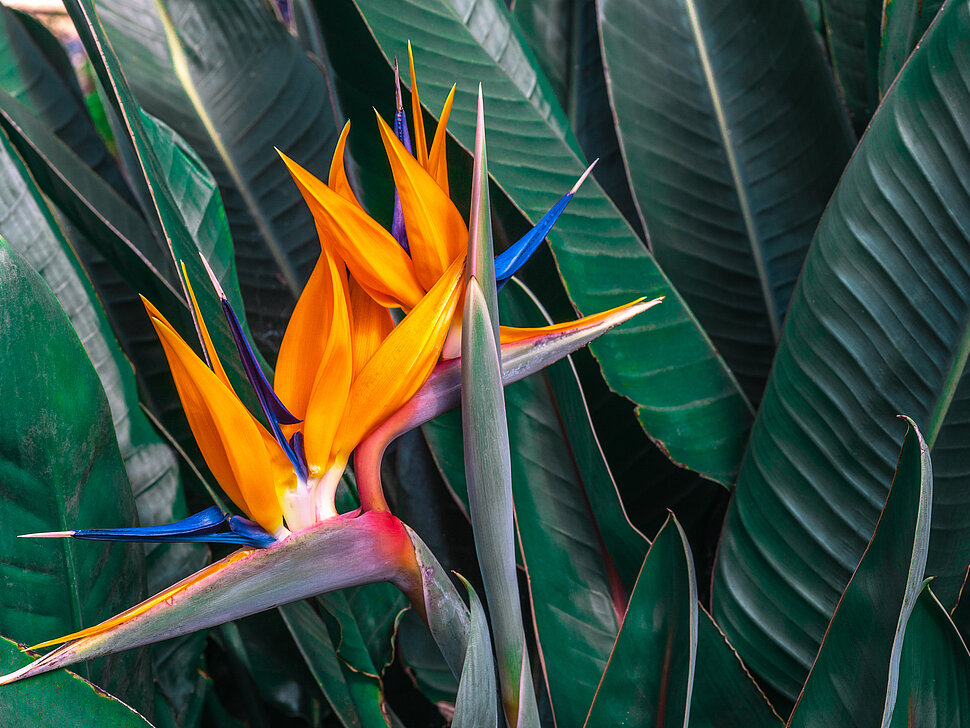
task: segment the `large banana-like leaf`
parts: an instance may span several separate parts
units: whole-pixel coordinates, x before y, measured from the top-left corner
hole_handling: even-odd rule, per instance
[[[604,74],[595,0],[517,0],[512,6],[513,17],[566,114],[586,159],[598,159],[593,175],[636,231],[642,236],[642,221],[635,208],[623,159],[620,151]]]
[[[895,417],[900,411],[914,417],[933,452],[936,474],[935,513],[926,573],[937,577],[934,590],[945,605],[953,605],[970,559],[970,456],[966,444],[966,424],[970,416],[970,379],[966,372],[970,323],[970,198],[962,181],[970,166],[970,96],[965,82],[970,65],[970,3],[962,0],[948,4],[882,104],[823,216],[790,308],[783,338],[725,524],[714,577],[714,615],[747,664],[788,695],[794,696],[810,666],[832,612],[871,535],[892,474],[903,426]]]
[[[895,705],[902,646],[908,622],[922,585],[933,505],[933,471],[927,446],[912,421],[899,454],[899,463],[886,503],[871,541],[843,595],[828,627],[817,656],[798,698],[788,728],[878,725],[884,704]]]
[[[611,387],[638,404],[641,421],[649,434],[664,446],[674,460],[725,484],[733,481],[752,413],[748,402],[695,319],[626,221],[594,181],[586,180],[548,238],[571,300],[583,314],[603,310],[642,296],[667,296],[661,312],[650,320],[624,326],[591,346]],[[460,3],[447,0],[408,0],[395,4],[393,13],[381,0],[355,0],[370,30],[388,59],[405,49],[408,38],[414,44],[416,69],[423,97],[433,109],[457,81],[459,86],[448,128],[466,149],[472,149],[475,129],[474,92],[482,81],[492,134],[489,174],[530,220],[536,223],[581,174],[585,163],[565,116],[500,0]],[[328,49],[340,76],[353,75],[353,70],[339,67],[353,62],[349,54],[359,52],[361,40],[345,2],[318,3],[325,27],[341,30],[327,37]]]
[[[645,221],[654,254],[752,400],[758,401],[764,388],[791,294],[817,223],[853,147],[852,133],[820,48],[798,0],[742,0],[726,4],[718,0],[603,0],[599,7],[609,92],[616,114],[619,137],[639,210]]]
[[[175,521],[188,516],[175,454],[158,436],[140,408],[135,379],[129,363],[119,348],[100,304],[75,255],[5,135],[0,131],[0,233],[48,283],[69,319],[97,373],[106,396],[117,442],[131,487],[141,525],[158,525]],[[193,544],[150,544],[145,546],[149,589],[158,590],[175,582],[201,567],[207,558],[205,546]],[[195,644],[194,649],[196,667],[201,657],[201,644]],[[174,688],[170,682],[164,688]]]
[[[18,532],[72,529],[105,524],[136,525],[135,508],[101,384],[72,327],[46,284],[7,243],[0,243],[0,305],[3,334],[0,338],[0,399],[7,404],[0,439],[0,469],[3,473],[3,497],[0,501],[0,523],[4,523],[1,570],[4,587],[0,592],[0,632],[24,643],[36,643],[54,632],[71,631],[107,617],[144,594],[144,556],[140,545],[46,541],[17,539]],[[81,668],[81,674],[139,707],[149,703],[151,675],[146,651],[137,651]]]
[[[0,6],[0,87],[16,98],[36,115],[44,120],[52,132],[80,156],[85,163],[119,191],[126,188],[117,165],[97,133],[87,113],[71,68],[72,77],[65,79],[62,75],[64,61],[70,69],[66,55],[51,34],[42,27],[28,31],[24,19],[8,9]],[[40,32],[49,35],[46,54],[38,42]],[[63,57],[59,63],[49,57],[57,50]]]
[[[228,354],[235,351],[235,345],[222,309],[220,298],[211,286],[200,255],[206,259],[220,281],[229,302],[239,315],[243,310],[231,240],[221,199],[214,180],[199,157],[176,132],[159,120],[144,112],[131,93],[117,56],[108,40],[91,0],[68,0],[67,7],[112,109],[122,120],[136,168],[128,171],[141,177],[150,192],[150,211],[157,220],[172,258],[185,266],[188,277],[193,281],[201,312],[206,321],[216,349],[227,354],[224,358],[228,374],[241,398],[250,405],[251,411],[258,412],[255,397],[248,383],[239,357]],[[189,332],[183,331],[183,338],[190,340]],[[248,326],[243,318],[244,331],[248,334]],[[189,299],[183,283],[184,299]]]
[[[342,123],[322,68],[315,64],[263,1],[246,0],[100,0],[97,9],[137,99],[147,111],[173,127],[194,147],[217,179],[233,237],[237,265],[248,319],[267,350],[275,351],[283,334],[280,322],[289,315],[318,256],[319,245],[312,217],[273,147],[279,148],[312,172],[324,176]]]

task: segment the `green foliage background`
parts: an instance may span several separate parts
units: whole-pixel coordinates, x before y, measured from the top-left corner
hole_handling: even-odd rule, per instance
[[[315,225],[273,146],[324,179],[340,127],[352,118],[347,171],[368,211],[389,225],[393,189],[370,107],[389,120],[394,111],[393,59],[412,45],[427,126],[457,82],[448,147],[452,196],[464,215],[469,210],[478,84],[484,92],[493,237],[502,250],[537,222],[594,159],[600,160],[534,259],[499,295],[499,320],[520,327],[565,320],[645,297],[665,296],[664,304],[603,336],[586,351],[505,389],[518,574],[532,675],[542,726],[970,725],[970,607],[964,594],[970,555],[970,4],[967,0],[392,0],[97,0],[95,17],[87,0],[66,3],[88,57],[82,64],[34,17],[0,6],[0,402],[0,633],[22,645],[90,626],[225,554],[199,545],[134,546],[16,541],[18,532],[170,522],[220,500],[185,421],[159,346],[137,300],[141,292],[194,341],[175,258],[202,280],[198,250],[210,261],[268,366],[274,362],[286,320],[318,254]],[[459,706],[454,725],[496,725],[487,687],[461,689],[425,628],[396,588],[379,583],[326,595],[149,647],[0,689],[0,723],[8,725],[307,726],[445,726]],[[383,479],[392,510],[421,536],[443,565],[469,578],[475,655],[489,652],[481,573],[471,533],[460,414],[453,411],[400,439],[384,460]],[[214,292],[203,290],[200,303],[220,351],[233,350]],[[0,666],[13,671],[27,659],[4,640]],[[355,507],[350,475],[343,505]],[[486,670],[467,684],[491,686]]]

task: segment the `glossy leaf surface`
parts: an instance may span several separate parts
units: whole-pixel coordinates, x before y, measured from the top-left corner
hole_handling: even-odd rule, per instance
[[[569,295],[582,313],[601,311],[637,298],[665,295],[665,310],[649,322],[629,324],[609,334],[591,347],[612,387],[638,404],[645,429],[666,447],[673,459],[725,484],[733,480],[751,416],[748,403],[706,336],[631,228],[599,187],[589,180],[576,195],[548,238]],[[483,86],[490,130],[489,174],[534,224],[576,180],[586,166],[564,114],[499,0],[478,0],[466,6],[444,0],[409,0],[396,5],[393,13],[379,0],[356,0],[356,4],[388,59],[412,41],[417,72],[425,99],[443,99],[455,81],[459,84],[448,128],[467,150],[473,147],[475,123],[473,94],[480,81]],[[337,10],[323,10],[324,25],[331,15],[339,17]]]
[[[64,728],[84,728],[95,725],[105,728],[151,728],[151,724],[123,702],[105,693],[87,681],[70,672],[63,671],[43,676],[34,680],[5,688],[0,705],[0,724],[12,726],[38,725],[37,720],[42,718],[44,725],[55,725]],[[7,672],[22,666],[31,660],[31,656],[21,651],[20,647],[8,639],[0,637],[0,671]]]
[[[655,539],[645,559],[621,627],[585,724],[589,728],[623,725],[662,728],[688,726],[698,638],[698,605],[693,560],[684,533],[671,515]]]
[[[935,591],[945,605],[953,605],[970,557],[970,527],[966,427],[970,417],[970,380],[966,372],[970,327],[970,200],[960,179],[970,168],[970,93],[965,82],[970,66],[970,4],[962,0],[948,5],[891,90],[849,165],[820,224],[790,308],[783,338],[725,523],[714,580],[714,616],[747,664],[792,698],[798,691],[841,593],[870,538],[894,468],[904,425],[895,416],[907,412],[922,430],[935,457],[935,514],[926,574],[936,576]],[[773,606],[784,602],[786,617]]]
[[[73,631],[108,617],[144,594],[144,555],[140,546],[113,544],[17,539],[17,532],[57,530],[108,523],[135,525],[135,508],[101,384],[67,318],[42,279],[5,243],[0,245],[0,293],[4,335],[0,339],[0,399],[17,405],[7,407],[0,442],[0,467],[3,471],[4,497],[0,502],[0,522],[18,527],[5,529],[0,577],[7,586],[0,591],[0,631],[24,643],[36,643],[54,633]],[[138,651],[81,667],[81,673],[107,689],[140,704],[146,699],[151,677],[145,651]]]
[[[225,320],[219,298],[211,287],[202,283],[208,279],[199,254],[204,256],[215,272],[233,309],[239,314],[243,309],[235,269],[231,240],[225,214],[216,184],[196,154],[170,127],[146,114],[135,100],[121,71],[118,59],[106,37],[91,0],[71,0],[67,7],[111,106],[121,118],[129,136],[137,169],[129,171],[142,177],[151,192],[151,208],[164,234],[172,259],[184,264],[195,288],[201,311],[218,352],[235,352],[231,333]],[[256,402],[237,357],[224,355],[223,359],[229,375],[243,401]],[[182,331],[183,337],[190,341],[194,339],[190,332]]]
[[[174,128],[193,146],[216,178],[230,225],[247,315],[265,347],[275,350],[283,333],[279,322],[288,316],[320,253],[314,222],[274,148],[278,148],[316,174],[324,176],[343,120],[339,119],[326,78],[265,4],[258,1],[180,0],[161,2],[149,0],[107,0],[98,3],[98,13],[141,107]]]
[[[610,97],[615,108],[619,137],[640,213],[644,219],[654,254],[752,400],[760,400],[794,285],[818,221],[853,147],[852,133],[821,51],[798,0],[747,0],[725,4],[716,0],[665,0],[649,3],[636,0],[603,0],[599,12]]]
[[[879,86],[882,94],[886,92],[907,59],[927,29],[942,5],[942,0],[895,0],[884,4],[883,14],[882,37],[879,55]]]
[[[885,701],[893,702],[899,667],[899,646],[922,585],[929,539],[933,492],[933,471],[928,450],[918,430],[911,426],[903,442],[897,470],[883,511],[871,541],[843,595],[828,627],[817,656],[793,711],[788,727],[852,725],[878,725]]]

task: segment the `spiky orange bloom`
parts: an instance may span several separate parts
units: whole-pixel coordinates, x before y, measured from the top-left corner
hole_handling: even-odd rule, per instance
[[[290,425],[274,423],[274,434],[269,432],[240,401],[227,377],[192,295],[210,368],[193,352],[152,304],[143,301],[165,351],[189,424],[208,466],[225,492],[239,508],[279,539],[290,529],[301,529],[336,514],[333,495],[351,453],[361,439],[415,394],[437,361],[460,294],[463,260],[458,257],[395,328],[387,312],[362,293],[355,293],[342,262],[325,247],[289,322],[279,354],[275,380],[275,391],[298,422]]]

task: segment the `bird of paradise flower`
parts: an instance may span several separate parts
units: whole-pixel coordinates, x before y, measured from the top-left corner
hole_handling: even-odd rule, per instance
[[[430,152],[427,148],[412,60],[411,81],[415,143],[412,147],[399,96],[394,132],[378,115],[378,123],[396,186],[395,216],[389,233],[364,211],[349,184],[342,161],[350,123],[340,136],[326,184],[282,155],[316,220],[322,253],[287,325],[271,387],[216,277],[207,267],[267,427],[243,405],[227,376],[185,276],[203,352],[201,359],[149,301],[143,302],[165,352],[186,416],[207,465],[226,494],[247,517],[225,515],[216,507],[168,526],[124,529],[93,529],[26,535],[128,541],[223,541],[248,546],[104,623],[36,646],[68,643],[0,680],[1,684],[101,655],[201,629],[324,591],[382,580],[398,584],[425,619],[429,619],[427,561],[432,558],[409,529],[388,512],[374,467],[389,440],[456,405],[461,299],[468,229],[449,197],[444,133],[455,89],[447,98]],[[641,300],[569,323],[531,329],[501,328],[503,378],[506,384],[531,374],[660,301]],[[540,244],[590,170],[528,234],[495,259],[496,285],[504,285]],[[354,450],[372,455],[362,474],[360,509],[338,515],[334,493]],[[399,308],[408,312],[396,326],[387,309]],[[322,558],[341,556],[329,570],[318,569]],[[436,574],[436,589],[454,588]]]

